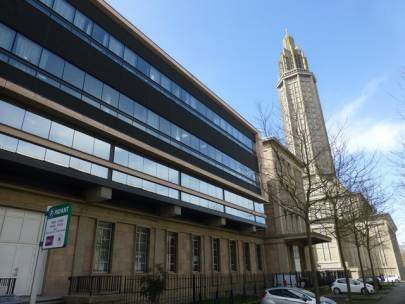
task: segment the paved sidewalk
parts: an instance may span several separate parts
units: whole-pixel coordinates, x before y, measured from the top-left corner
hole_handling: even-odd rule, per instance
[[[401,283],[397,283],[395,288],[391,289],[391,292],[388,294],[383,296],[383,298],[377,303],[392,304],[405,304],[405,283],[403,282]]]

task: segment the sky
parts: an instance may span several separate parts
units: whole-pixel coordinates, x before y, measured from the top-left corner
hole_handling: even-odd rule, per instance
[[[261,103],[277,113],[279,104],[276,87],[278,76],[278,59],[282,46],[282,40],[286,28],[308,58],[310,70],[315,74],[324,115],[328,128],[333,131],[336,125],[344,124],[351,152],[377,153],[379,161],[378,169],[388,190],[395,193],[393,186],[398,178],[396,169],[391,160],[393,154],[401,148],[400,139],[405,137],[405,121],[401,117],[401,111],[405,115],[405,1],[397,0],[386,1],[372,0],[345,0],[335,1],[313,0],[304,1],[296,0],[282,1],[260,0],[107,0],[114,8],[171,56],[254,125],[258,114],[257,105]],[[398,228],[397,235],[399,243],[405,243],[405,204],[398,195],[394,194],[389,203],[392,216]]]

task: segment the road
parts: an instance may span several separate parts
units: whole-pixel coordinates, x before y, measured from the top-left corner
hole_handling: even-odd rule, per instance
[[[396,288],[391,289],[391,292],[383,297],[378,303],[381,304],[405,304],[405,283],[398,283]]]

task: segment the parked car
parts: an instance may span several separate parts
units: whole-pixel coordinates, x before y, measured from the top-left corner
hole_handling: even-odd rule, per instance
[[[385,278],[385,282],[395,282],[399,283],[401,279],[398,275],[387,275],[383,278]]]
[[[266,290],[263,295],[261,300],[261,304],[274,304],[295,303],[299,303],[314,304],[316,303],[315,299],[315,295],[311,292],[304,289],[298,288],[277,287],[275,288],[270,288]],[[321,304],[336,304],[336,302],[330,299],[325,297],[321,297]]]
[[[367,292],[370,293],[375,293],[374,287],[366,282],[366,289],[368,290],[365,290],[363,282],[359,281],[360,280],[349,279],[350,286],[351,292],[356,293],[366,294]],[[346,280],[345,278],[334,280],[336,281],[332,283],[331,289],[334,294],[347,293],[347,289]]]
[[[374,281],[372,277],[366,277],[365,280],[365,282],[373,286],[374,286]],[[379,277],[375,277],[376,282],[379,289],[383,288],[382,287],[381,283],[381,279]],[[363,282],[363,279],[361,278],[357,279],[361,282]]]

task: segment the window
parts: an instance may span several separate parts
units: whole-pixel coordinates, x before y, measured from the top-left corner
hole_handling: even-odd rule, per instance
[[[94,138],[88,135],[83,133],[76,130],[75,130],[74,134],[73,147],[74,148],[86,153],[91,154],[93,153],[94,142]]]
[[[151,79],[157,83],[160,83],[160,72],[153,67],[151,65],[150,74],[151,75],[149,75]]]
[[[113,224],[108,222],[103,222],[99,221],[97,224],[96,233],[95,247],[94,260],[93,271],[99,273],[107,273],[110,271],[111,257],[112,240],[113,232]]]
[[[124,48],[123,44],[112,36],[110,36],[109,43],[109,49],[114,53],[120,57],[122,57],[123,56]]]
[[[230,240],[229,243],[229,252],[230,266],[230,270],[233,271],[237,271],[237,245],[235,240]]]
[[[68,167],[70,158],[68,155],[54,151],[49,149],[48,148],[46,152],[45,161],[47,161],[64,167]]]
[[[119,103],[119,109],[125,113],[131,116],[133,116],[134,110],[134,103],[131,99],[126,96],[121,94],[120,96]]]
[[[92,37],[98,42],[103,45],[107,47],[108,43],[109,37],[108,33],[106,31],[96,24],[93,25]]]
[[[135,257],[135,271],[138,272],[147,272],[148,255],[149,239],[149,229],[145,228],[137,228],[136,232]]]
[[[114,162],[123,166],[128,166],[128,163],[129,153],[125,150],[118,147],[115,147],[114,154]]]
[[[158,175],[157,174],[157,163],[148,159],[144,158],[144,173],[154,176]]]
[[[131,168],[138,171],[143,171],[143,163],[144,159],[143,157],[133,153],[129,153],[129,165],[128,163],[129,168]]]
[[[4,25],[0,23],[0,47],[5,48],[3,49],[9,50],[11,49],[15,34],[15,31],[12,30]]]
[[[39,66],[51,74],[57,76],[55,77],[61,78],[62,76],[64,65],[64,61],[63,59],[44,49],[41,56],[40,64]]]
[[[148,110],[143,106],[137,103],[135,103],[134,112],[134,117],[138,120],[142,122],[146,122],[148,113]]]
[[[69,83],[78,88],[82,90],[83,86],[85,74],[83,71],[76,67],[66,62],[65,61],[65,66],[62,79]]]
[[[22,130],[23,130],[30,133],[44,138],[48,138],[51,121],[47,119],[35,114],[30,112],[26,112],[23,123]]]
[[[105,142],[98,139],[94,139],[94,149],[93,153],[94,155],[104,159],[107,160],[109,160],[110,152],[110,144]]]
[[[119,93],[119,92],[109,86],[105,84],[103,85],[102,100],[105,102],[115,107],[118,107]]]
[[[53,121],[51,124],[51,126],[49,138],[50,140],[61,144],[70,147],[72,146],[73,140],[74,130],[63,125],[55,122]]]
[[[245,266],[245,270],[250,271],[251,269],[251,265],[250,252],[250,248],[249,243],[244,243],[244,254]]]
[[[167,259],[168,271],[172,272],[176,272],[177,270],[177,248],[178,238],[177,233],[172,232],[168,232],[167,247]]]
[[[70,162],[70,167],[79,171],[90,174],[91,170],[91,163],[87,161],[73,157],[71,157]]]
[[[16,152],[18,143],[18,140],[12,137],[7,136],[0,133],[0,149],[6,150],[12,152]]]
[[[77,10],[75,15],[74,24],[84,32],[89,35],[90,35],[92,30],[93,24],[93,22],[88,18],[80,12]]]
[[[23,141],[19,140],[18,144],[17,153],[24,155],[41,160],[44,160],[45,154],[45,148],[36,145]]]
[[[99,99],[101,98],[103,86],[103,83],[97,79],[92,76],[88,74],[86,74],[85,77],[83,90],[93,96]]]
[[[148,76],[150,75],[150,67],[149,63],[148,63],[140,57],[137,57],[137,66],[138,70],[139,70],[144,74]]]
[[[167,77],[162,74],[161,77],[161,86],[165,88],[166,90],[170,91],[171,86],[171,82],[170,81]]]
[[[10,126],[14,128],[20,129],[22,125],[24,117],[25,112],[24,110],[20,108],[0,100],[0,123]]]
[[[192,236],[192,271],[199,272],[201,271],[201,240],[200,236]]]
[[[257,268],[260,272],[261,271],[263,270],[262,255],[262,250],[260,249],[262,249],[261,245],[257,244],[256,245],[256,252]]]
[[[212,257],[213,267],[213,271],[218,272],[220,271],[220,239],[216,238],[212,240]]]
[[[14,48],[13,52],[18,56],[31,63],[35,65],[38,65],[42,48],[38,45],[36,44],[19,34],[18,33],[16,40],[14,44]]]
[[[74,7],[73,7],[68,3],[64,0],[55,0],[54,6],[53,9],[64,18],[71,22],[72,22],[74,17],[75,11]]]
[[[137,57],[135,53],[129,49],[130,48],[125,47],[124,54],[124,60],[128,63],[134,67],[136,67],[137,63]]]

